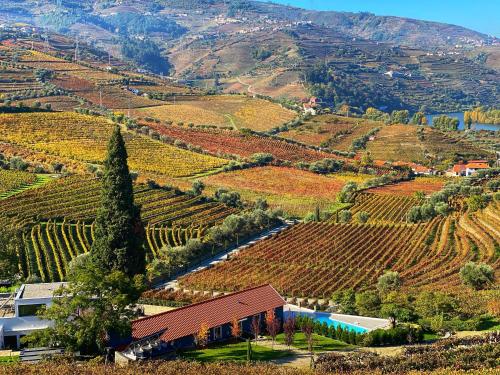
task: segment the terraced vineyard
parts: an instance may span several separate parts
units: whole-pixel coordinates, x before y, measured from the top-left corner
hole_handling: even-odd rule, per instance
[[[462,284],[458,274],[460,267],[468,261],[487,263],[491,265],[495,271],[497,279],[500,274],[500,225],[500,206],[498,202],[494,202],[481,212],[472,214],[456,215],[440,221],[434,221],[432,231],[433,235],[436,239],[429,248],[429,254],[420,257],[418,262],[405,267],[400,266],[400,273],[402,277],[411,279],[411,286],[433,290],[440,289],[448,291],[452,288],[460,288]]]
[[[26,91],[36,91],[40,90],[44,88],[43,83],[37,81],[33,71],[26,69],[21,69],[17,67],[10,66],[6,64],[5,66],[0,66],[0,94],[9,94]]]
[[[82,65],[67,61],[49,54],[37,51],[28,51],[20,56],[20,60],[21,64],[37,69],[45,69],[57,72],[58,73],[64,73],[74,77],[88,79],[100,83],[106,83],[113,80],[121,80],[123,77],[119,75],[108,72],[90,68]]]
[[[346,183],[346,179],[342,177],[319,175],[308,171],[285,167],[266,166],[211,175],[201,179],[207,187],[207,193],[213,193],[218,187],[236,191],[241,194],[242,199],[249,201],[254,201],[258,198],[266,199],[270,206],[282,209],[289,214],[302,217],[316,208],[327,209],[334,204],[336,195]]]
[[[422,127],[411,125],[391,125],[389,126],[383,126],[373,141],[368,142],[367,149],[373,158],[379,160],[413,162],[424,164],[430,161],[437,161],[448,159],[452,159],[456,155],[460,155],[465,159],[476,159],[490,156],[491,154],[482,150],[466,140],[458,140],[438,130],[428,127]],[[423,135],[418,136],[418,131],[424,129]]]
[[[63,220],[62,222],[50,221],[32,226],[30,231],[23,236],[24,247],[20,257],[21,262],[20,266],[25,276],[38,276],[43,281],[53,281],[64,280],[68,270],[68,265],[72,259],[79,255],[89,253],[94,239],[94,224],[86,224],[81,221],[74,222]],[[190,239],[202,239],[210,225],[180,227],[154,224],[146,226],[146,239],[147,255],[149,259],[157,256],[162,248],[182,246]]]
[[[42,221],[55,220],[62,221],[64,217],[69,221],[92,221],[96,214],[100,195],[100,180],[91,177],[73,176],[66,178],[61,178],[37,189],[29,190],[0,202],[0,222],[6,224],[7,218],[14,224],[22,227]],[[173,190],[165,189],[152,189],[145,185],[136,185],[134,192],[135,201],[142,207],[142,222],[159,225],[164,224],[186,227],[192,225],[212,225],[235,211],[219,203],[205,202],[201,199],[177,193]]]
[[[425,194],[429,195],[442,189],[448,179],[440,177],[418,177],[414,179],[409,181],[403,181],[395,184],[387,185],[380,187],[373,188],[368,190],[370,193],[409,196],[413,196],[417,192],[421,192]]]
[[[61,95],[56,95],[52,96],[42,97],[31,99],[25,99],[17,101],[13,101],[11,105],[16,106],[22,103],[26,106],[33,107],[38,101],[43,109],[46,105],[50,105],[51,110],[56,111],[72,111],[76,108],[86,108],[90,106],[88,104],[78,99],[72,97]]]
[[[369,222],[406,222],[408,212],[412,207],[421,204],[420,200],[412,197],[386,194],[362,193],[357,195],[354,206],[351,209],[352,214],[355,215],[359,212],[365,211],[369,213],[370,217]]]
[[[231,291],[270,282],[286,296],[328,298],[336,291],[349,288],[362,289],[373,287],[378,277],[388,268],[399,272],[405,288],[441,289],[449,291],[453,288],[461,288],[458,269],[469,260],[484,262],[492,265],[498,275],[500,271],[500,256],[498,252],[500,215],[498,203],[494,203],[486,209],[470,218],[466,215],[461,216],[457,214],[444,219],[436,218],[431,222],[417,225],[401,224],[396,225],[311,223],[297,225],[271,238],[251,246],[230,259],[211,268],[183,277],[180,282],[182,288],[197,290]]]
[[[50,82],[59,87],[72,92],[96,105],[102,105],[105,107],[113,109],[123,109],[124,112],[127,112],[129,108],[136,108],[159,105],[163,102],[149,99],[143,96],[136,95],[117,84],[99,85],[89,79],[85,76],[79,76],[64,74],[59,74],[54,78]]]
[[[238,155],[242,157],[248,157],[255,153],[270,153],[277,159],[295,162],[302,161],[315,161],[327,158],[336,158],[332,154],[321,152],[295,144],[272,138],[249,135],[243,135],[237,131],[218,130],[192,129],[175,126],[171,126],[155,125],[151,124],[150,126],[162,135],[175,139],[181,140],[183,142],[201,147],[205,150],[217,154],[229,154]]]
[[[159,105],[163,102],[137,95],[127,90],[122,86],[125,75],[115,74],[106,70],[106,66],[100,66],[94,62],[90,65],[88,61],[83,65],[53,56],[57,52],[53,51],[51,55],[40,51],[26,51],[3,46],[0,50],[4,52],[0,59],[5,66],[0,68],[0,93],[8,94],[41,92],[49,86],[35,78],[35,70],[48,70],[52,72],[52,77],[47,81],[57,87],[68,91],[96,105],[102,105],[108,108],[135,108]],[[71,110],[76,106],[68,100],[51,100],[57,110]],[[41,101],[50,100],[50,96],[44,98],[35,100]],[[27,103],[34,102],[30,98]],[[36,95],[42,97],[47,94]]]
[[[7,170],[0,169],[0,199],[9,192],[13,190],[19,189],[27,185],[33,184],[37,179],[37,175],[26,172]]]
[[[54,181],[40,188],[31,190],[0,201],[0,225],[13,225],[22,230],[24,245],[20,253],[21,269],[25,275],[37,275],[44,281],[64,279],[69,261],[78,255],[89,251],[94,237],[93,224],[100,198],[100,183],[97,179],[74,176]],[[146,226],[147,242],[150,257],[155,256],[163,246],[172,247],[183,245],[191,238],[203,238],[209,228],[237,211],[220,203],[206,202],[200,198],[187,196],[168,189],[154,189],[144,185],[136,185],[134,192],[135,201],[142,207],[142,220]]]
[[[0,169],[0,200],[4,199],[27,190],[39,187],[53,180],[53,177],[48,175],[36,174],[25,172],[6,170]]]
[[[394,226],[320,223],[297,224],[278,235],[247,248],[226,262],[221,263],[210,269],[189,275],[181,279],[181,286],[198,290],[236,290],[266,282],[270,282],[273,286],[286,295],[293,296],[328,297],[336,290],[351,288],[358,289],[372,285],[383,271],[403,257],[409,264],[412,258],[408,256],[412,251],[423,252],[425,248],[423,244],[429,228],[425,225],[419,226],[398,225]]]
[[[104,160],[107,141],[111,134],[114,125],[102,117],[82,115],[76,113],[63,112],[59,113],[26,113],[10,115],[6,114],[0,115],[0,140],[30,150],[86,163],[99,164]],[[132,170],[158,173],[173,177],[179,177],[188,176],[208,171],[223,166],[228,161],[210,156],[198,154],[161,143],[150,138],[129,133],[125,133],[124,137],[126,142],[129,158],[129,164]]]
[[[213,96],[189,96],[177,97],[167,104],[153,107],[136,109],[131,112],[134,117],[152,117],[164,121],[181,122],[185,124],[227,126],[238,128],[247,128],[259,131],[264,131],[292,120],[296,117],[296,112],[283,108],[279,105],[268,101],[239,95],[215,95]]]
[[[352,143],[355,139],[361,137],[366,134],[371,130],[382,125],[381,123],[373,121],[356,118],[352,118],[330,115],[319,115],[299,126],[291,130],[278,134],[282,137],[290,139],[313,146],[318,146],[341,151],[349,151]]]

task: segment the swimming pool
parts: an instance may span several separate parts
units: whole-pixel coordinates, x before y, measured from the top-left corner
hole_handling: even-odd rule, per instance
[[[333,326],[335,329],[339,326],[344,329],[347,329],[351,331],[355,331],[357,333],[365,333],[369,331],[367,328],[347,323],[336,320],[331,318],[330,314],[326,313],[305,313],[303,312],[299,313],[295,312],[292,314],[296,316],[298,315],[307,316],[311,318],[315,321],[322,323],[326,323],[329,327]]]

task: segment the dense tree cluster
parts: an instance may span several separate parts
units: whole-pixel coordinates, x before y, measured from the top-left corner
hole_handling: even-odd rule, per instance
[[[117,29],[120,34],[125,37],[136,35],[140,35],[145,36],[151,33],[161,33],[170,38],[176,38],[182,35],[186,32],[186,29],[175,22],[165,17],[160,17],[152,15],[146,15],[137,13],[125,12],[117,12],[105,18],[107,24],[109,29]]]
[[[370,85],[365,83],[354,75],[335,69],[334,67],[323,64],[319,64],[305,70],[303,74],[303,80],[310,86],[310,90],[313,95],[322,98],[324,102],[333,107],[348,102],[351,106],[361,108],[387,106],[392,107],[397,106],[397,99],[388,97],[374,85]]]
[[[162,55],[160,49],[156,43],[148,39],[142,40],[128,38],[121,41],[121,52],[125,58],[130,60],[139,65],[155,73],[168,74],[171,68],[172,67],[167,58]]]
[[[445,115],[441,115],[433,118],[433,126],[438,129],[445,131],[454,131],[458,130],[458,129],[460,122],[457,118],[450,117]]]
[[[456,196],[464,197],[469,211],[473,212],[486,207],[488,203],[492,199],[491,195],[484,194],[484,188],[479,185],[474,185],[473,181],[478,178],[481,178],[482,174],[477,174],[476,176],[453,183],[446,184],[443,189],[432,194],[422,205],[413,207],[409,210],[408,217],[408,221],[413,223],[430,220],[438,215],[446,216],[452,211],[452,207],[449,205],[450,199]],[[486,186],[495,187],[495,183]],[[493,169],[489,173],[496,173]]]
[[[492,108],[478,107],[468,111],[464,111],[464,120],[466,124],[470,127],[473,123],[494,124],[500,124],[500,109]]]
[[[411,124],[418,125],[427,125],[427,119],[424,113],[422,112],[416,112],[413,116],[411,120]]]

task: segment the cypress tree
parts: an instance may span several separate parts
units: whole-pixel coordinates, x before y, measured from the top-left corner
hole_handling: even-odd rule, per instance
[[[109,142],[104,168],[100,206],[98,210],[95,226],[95,239],[91,250],[92,258],[96,264],[109,270],[119,270],[130,276],[143,273],[145,269],[144,234],[144,229],[140,216],[140,208],[134,204],[132,180],[127,163],[127,153],[122,135],[119,126],[116,126]]]

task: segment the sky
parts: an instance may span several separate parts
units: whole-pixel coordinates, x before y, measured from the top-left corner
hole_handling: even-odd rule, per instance
[[[309,9],[344,11],[357,12],[364,11],[373,13],[377,15],[386,15],[399,16],[455,24],[494,36],[500,37],[500,0],[273,0],[273,2]]]

